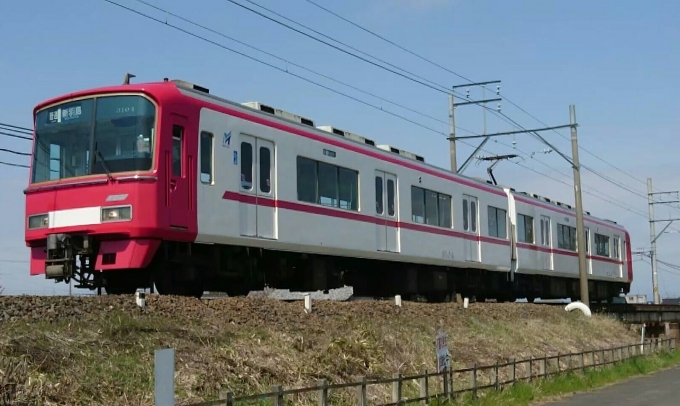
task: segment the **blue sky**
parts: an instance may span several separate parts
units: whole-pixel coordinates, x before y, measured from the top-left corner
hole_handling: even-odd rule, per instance
[[[576,104],[582,163],[599,175],[583,170],[584,208],[597,216],[613,219],[630,229],[634,249],[649,247],[645,178],[653,178],[655,189],[667,191],[680,190],[676,175],[680,110],[680,55],[675,51],[680,40],[680,29],[675,20],[680,13],[679,1],[543,1],[349,0],[316,2],[473,81],[502,80],[501,94],[550,126],[569,123],[569,104]],[[3,23],[0,27],[0,122],[30,127],[32,108],[40,101],[72,91],[121,82],[126,71],[138,75],[133,81],[153,81],[177,77],[208,87],[212,93],[240,102],[259,101],[314,119],[317,125],[333,125],[422,155],[431,163],[448,168],[448,144],[444,136],[409,123],[100,0],[34,1],[0,3]],[[183,28],[416,121],[443,133],[448,132],[447,96],[370,65],[264,19],[225,0],[148,2],[286,59],[444,121],[437,122],[344,87],[153,10],[133,0],[115,0]],[[8,293],[63,294],[68,288],[28,276],[28,252],[23,241],[24,188],[28,179],[28,170],[0,165],[0,210],[3,220],[0,230],[0,282]],[[572,169],[557,153],[541,154],[546,147],[526,134],[499,138],[486,144],[483,155],[517,153],[524,159],[497,164],[494,174],[500,183],[573,204]],[[302,0],[256,0],[260,4],[381,59],[446,87],[466,82],[348,24]],[[473,105],[457,109],[457,125],[475,132],[483,131],[482,109]],[[659,259],[680,266],[679,234],[664,234],[659,241]],[[651,266],[635,257],[633,293],[645,293],[651,298]],[[660,265],[660,291],[663,296],[680,296],[680,271]],[[505,100],[501,111],[528,129],[543,126]],[[543,133],[546,138],[570,156],[569,131]],[[0,147],[28,151],[30,142],[0,136]],[[488,132],[513,130],[509,125],[487,113]],[[487,178],[486,164],[475,161],[464,174]],[[680,217],[680,208],[656,208],[657,218]],[[28,159],[0,152],[0,161],[27,163]],[[473,149],[460,144],[458,158],[461,163]],[[636,213],[598,199],[592,195],[603,197]],[[471,97],[481,98],[481,90],[473,89]],[[260,10],[244,0],[238,2]]]

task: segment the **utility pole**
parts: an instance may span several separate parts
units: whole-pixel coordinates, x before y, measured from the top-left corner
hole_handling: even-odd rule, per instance
[[[578,155],[578,142],[576,129],[578,125],[576,121],[575,109],[575,105],[570,105],[570,124],[527,130],[521,130],[501,132],[491,134],[455,137],[457,139],[466,139],[483,138],[488,139],[492,137],[524,133],[531,133],[535,136],[569,163],[572,165],[574,176],[574,188],[576,204],[577,234],[577,245],[581,240],[585,241],[585,235],[581,192],[580,165]],[[538,133],[544,131],[555,130],[563,128],[571,128],[572,157],[571,159],[554,146]],[[582,249],[578,248],[580,289],[581,301],[588,306],[590,305],[589,297],[587,273],[586,251],[583,246]]]
[[[577,249],[579,261],[579,272],[581,300],[584,304],[589,305],[589,291],[587,273],[587,267],[585,243],[586,242],[583,213],[579,157],[578,150],[578,144],[576,124],[575,106],[570,104],[571,143],[572,149],[572,161],[574,181],[575,203],[577,226]],[[583,244],[579,243],[583,240]]]
[[[455,92],[457,88],[476,86],[483,86],[489,84],[501,83],[500,79],[492,81],[474,83],[452,86],[452,92],[449,96],[449,135],[448,139],[450,143],[449,147],[450,151],[450,160],[451,170],[454,174],[459,172],[457,162],[456,139],[460,138],[456,137],[455,114],[455,108],[458,106],[474,104],[478,104],[502,100],[501,98],[485,99],[455,103]],[[462,172],[469,162],[487,141],[489,139],[485,139],[482,143],[471,155],[466,161],[460,171]],[[497,88],[497,94],[500,94],[500,85]],[[468,92],[467,98],[469,98],[469,90]]]
[[[651,249],[650,254],[652,269],[652,280],[653,286],[654,304],[661,304],[661,300],[658,285],[657,251],[656,240],[665,232],[672,223],[679,219],[659,220],[655,220],[654,211],[654,204],[667,204],[680,202],[680,200],[662,201],[654,201],[654,194],[667,194],[674,193],[677,195],[678,191],[672,192],[665,192],[653,193],[652,183],[652,179],[648,177],[647,181],[649,212],[650,234]],[[661,221],[668,221],[668,223],[661,232],[657,235],[655,231],[655,223]]]

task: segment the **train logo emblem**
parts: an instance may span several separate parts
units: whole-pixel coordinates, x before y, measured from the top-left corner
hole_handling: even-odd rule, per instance
[[[230,148],[231,136],[231,131],[227,133],[224,133],[223,140],[223,147]]]

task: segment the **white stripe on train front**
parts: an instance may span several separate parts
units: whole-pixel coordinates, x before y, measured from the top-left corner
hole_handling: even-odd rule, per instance
[[[52,211],[48,213],[49,228],[80,226],[97,224],[101,224],[101,206],[94,207],[90,207],[71,209]]]

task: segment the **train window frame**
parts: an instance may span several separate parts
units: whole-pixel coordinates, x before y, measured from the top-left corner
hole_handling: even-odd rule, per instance
[[[272,191],[271,185],[272,169],[272,151],[269,146],[260,145],[258,149],[258,175],[259,192],[266,194],[270,194]],[[263,150],[267,152],[263,156]],[[266,163],[266,168],[262,165]]]
[[[557,223],[558,249],[560,249],[577,252],[576,232],[576,228],[565,224]],[[565,242],[565,236],[569,240]]]
[[[453,214],[452,196],[444,193],[438,192],[434,190],[411,185],[411,221],[414,223],[449,229],[453,228],[452,212]],[[448,200],[448,207],[441,207],[442,200]],[[434,209],[428,210],[428,200],[430,206],[434,205]],[[446,216],[442,215],[446,212]],[[447,199],[440,199],[444,197]]]
[[[384,213],[384,186],[383,177],[376,174],[374,184],[375,182],[376,205],[376,214],[381,215]]]
[[[528,243],[531,244],[535,244],[535,235],[534,218],[535,217],[519,213],[517,215],[517,234],[518,242]],[[529,227],[526,226],[529,225]]]
[[[508,220],[507,210],[505,209],[489,205],[487,205],[488,233],[489,237],[508,239],[508,228],[507,226]],[[502,223],[499,219],[499,213],[503,213],[503,220]],[[502,227],[503,233],[501,233],[501,223]],[[493,223],[491,222],[493,217]]]
[[[241,189],[245,190],[250,191],[254,189],[254,182],[253,147],[253,143],[245,140],[240,142],[240,169],[240,175]],[[250,180],[246,179],[244,169],[247,169],[249,172]],[[244,146],[247,145],[249,150],[247,155],[244,151]]]
[[[207,131],[201,131],[200,136],[200,143],[199,147],[200,151],[200,170],[199,177],[202,184],[209,185],[214,185],[214,133]],[[203,148],[206,144],[210,147],[207,149]],[[204,180],[204,175],[208,176],[208,180]],[[208,168],[208,172],[204,171]]]
[[[360,180],[359,171],[354,169],[334,164],[329,162],[313,159],[299,154],[296,158],[296,181],[297,197],[298,201],[336,209],[359,212],[361,203],[360,201],[359,186]],[[334,175],[335,185],[329,186],[327,182],[323,182],[327,191],[334,190],[334,198],[331,198],[330,204],[321,202],[320,168],[325,168],[330,175],[330,169],[334,169]],[[308,178],[306,179],[301,175],[301,163],[308,165],[313,166],[313,171],[309,174],[302,174]],[[350,184],[349,189],[344,186],[347,182],[341,182],[341,179],[347,180],[349,175]],[[313,190],[304,190],[312,186]],[[312,193],[314,196],[313,200],[311,197]]]
[[[613,236],[612,249],[613,256],[612,257],[616,259],[621,259],[621,237],[617,236]]]
[[[184,147],[184,127],[177,124],[173,124],[172,129],[172,176],[177,177],[183,177],[183,171],[184,161],[183,157]]]
[[[594,233],[595,250],[595,254],[602,257],[610,257],[611,253],[611,248],[610,250],[611,242],[611,237],[609,236],[597,233]]]

